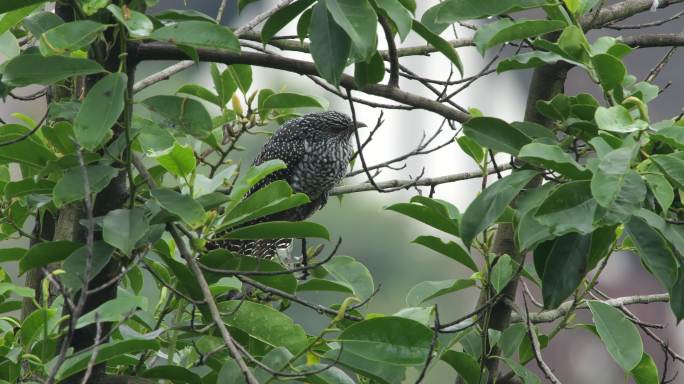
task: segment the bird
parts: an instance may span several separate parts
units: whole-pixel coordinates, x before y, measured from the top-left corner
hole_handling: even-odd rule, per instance
[[[270,221],[300,221],[306,219],[325,206],[331,189],[342,180],[346,174],[353,152],[353,148],[350,140],[356,129],[367,126],[363,123],[357,122],[346,114],[334,111],[328,111],[317,113],[311,113],[289,120],[279,127],[261,149],[252,165],[259,165],[270,160],[278,159],[284,162],[287,167],[271,174],[251,188],[246,197],[275,181],[282,180],[288,182],[293,191],[306,194],[310,201],[303,205],[242,224],[244,226]],[[290,247],[292,239],[278,239],[274,240],[218,240],[207,243],[207,249],[225,249],[239,255],[267,259],[271,259],[278,255],[280,251]]]

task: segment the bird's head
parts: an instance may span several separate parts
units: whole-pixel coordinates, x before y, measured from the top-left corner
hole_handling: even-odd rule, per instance
[[[308,114],[300,118],[301,122],[306,127],[315,131],[323,136],[336,136],[340,135],[347,136],[351,135],[355,129],[362,127],[366,127],[365,123],[357,122],[356,125],[348,115],[339,112],[331,111],[327,111],[325,112]]]

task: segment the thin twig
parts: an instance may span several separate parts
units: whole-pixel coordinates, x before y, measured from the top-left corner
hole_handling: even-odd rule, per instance
[[[556,377],[548,365],[544,361],[542,357],[540,344],[536,333],[530,319],[526,296],[527,295],[523,294],[523,299],[525,311],[525,319],[529,337],[530,337],[532,348],[533,353],[539,367],[542,370],[549,381],[554,384],[561,384],[560,380]]]

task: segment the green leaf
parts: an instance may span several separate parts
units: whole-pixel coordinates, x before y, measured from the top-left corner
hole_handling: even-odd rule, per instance
[[[0,249],[0,263],[19,261],[27,252],[27,250],[23,248],[18,248],[4,248]]]
[[[655,132],[651,133],[651,138],[662,141],[675,148],[680,149],[684,149],[684,127],[677,125],[672,125],[658,130]]]
[[[44,2],[47,0],[3,0],[0,4],[0,14],[9,12],[18,9],[24,8],[34,4],[39,4]]]
[[[336,362],[342,367],[346,368],[363,376],[368,377],[380,384],[391,384],[404,382],[406,367],[392,364],[387,364],[369,360],[343,349],[336,348],[325,353],[324,357],[331,362]]]
[[[187,195],[176,192],[170,189],[162,188],[164,189],[156,189],[152,190],[151,194],[165,210],[177,216],[184,222],[192,227],[199,227],[204,221],[205,212],[200,204]]]
[[[320,238],[329,240],[329,233],[325,227],[319,224],[307,222],[272,221],[270,222],[259,223],[234,230],[224,236],[228,239],[251,240],[258,239],[300,238],[305,237]]]
[[[524,39],[563,29],[567,25],[564,21],[552,20],[527,20],[523,19],[512,21],[507,18],[479,27],[473,39],[473,41],[482,55],[487,49],[502,43],[517,40]]]
[[[276,109],[299,108],[324,108],[316,98],[300,94],[292,93],[278,93],[270,96],[265,100],[262,107],[266,109]]]
[[[480,365],[475,358],[464,352],[460,352],[449,350],[440,356],[440,359],[449,365],[457,372],[460,377],[462,377],[467,384],[480,384]]]
[[[295,354],[301,352],[308,344],[307,337],[302,327],[294,323],[292,319],[284,314],[269,306],[256,303],[249,301],[228,301],[219,303],[219,309],[223,314],[223,318],[226,323],[247,333],[252,337],[273,346],[277,347],[281,346],[287,348],[291,353]]]
[[[109,4],[110,0],[76,0],[76,2],[79,6],[79,7],[83,12],[87,16],[91,16],[98,12],[101,9],[105,8]]]
[[[124,296],[115,298],[102,304],[93,310],[81,316],[78,320],[76,328],[81,328],[97,322],[118,322],[122,321],[138,309],[145,311],[148,309],[148,299],[143,296],[135,296],[127,294]]]
[[[629,372],[639,364],[642,359],[643,351],[643,346],[641,338],[635,325],[619,310],[599,301],[588,301],[587,303],[592,313],[596,330],[607,349],[609,353],[615,360],[625,371]]]
[[[621,60],[609,54],[599,54],[592,57],[592,62],[598,78],[601,85],[605,91],[610,91],[620,86],[627,72],[625,67]]]
[[[239,202],[233,209],[226,213],[221,224],[216,230],[217,232],[257,218],[262,217],[287,210],[307,203],[311,200],[304,194],[300,193],[293,194],[291,187],[283,180],[277,180],[258,190]]]
[[[24,347],[28,347],[39,337],[43,335],[43,331],[47,329],[48,331],[56,324],[57,310],[52,308],[39,308],[28,315],[23,321],[21,325],[21,333],[20,331],[21,342]]]
[[[182,145],[175,143],[171,149],[171,150],[164,154],[155,158],[163,168],[173,175],[179,177],[185,177],[191,174],[194,170],[196,166],[196,158],[193,149],[188,145]]]
[[[211,75],[214,87],[217,91],[218,97],[217,106],[222,107],[224,106],[230,101],[232,96],[238,88],[238,86],[232,74],[227,69],[221,72],[217,64],[212,63],[211,68]]]
[[[572,294],[579,285],[587,272],[587,266],[588,258],[591,248],[592,238],[591,234],[583,235],[576,233],[570,233],[554,240],[551,245],[546,260],[542,280],[542,293],[545,309],[551,309],[556,308],[568,297]]]
[[[277,33],[294,19],[298,15],[314,3],[314,0],[298,0],[285,7],[282,8],[272,14],[264,24],[261,30],[261,41],[265,43],[269,42]]]
[[[649,157],[675,185],[677,188],[684,189],[684,161],[678,157],[671,155],[656,155]]]
[[[75,119],[73,128],[77,141],[86,149],[93,150],[97,148],[108,136],[112,127],[116,122],[124,109],[124,95],[126,90],[127,78],[126,74],[117,72],[107,75],[96,83],[89,91]]]
[[[533,142],[521,148],[517,156],[524,160],[542,165],[543,168],[551,169],[559,173],[572,179],[587,179],[591,177],[591,172],[576,162],[571,155],[566,152],[558,145],[552,145],[535,142]]]
[[[407,294],[406,299],[407,306],[417,306],[430,299],[442,296],[449,293],[458,291],[475,285],[475,280],[471,279],[457,279],[453,280],[431,281],[424,281],[411,288]]]
[[[57,160],[55,154],[41,143],[34,137],[30,137],[12,144],[0,146],[0,161],[3,163],[10,162],[14,162],[35,168],[42,169],[51,161]],[[28,134],[29,128],[20,125],[12,124],[6,124],[1,127],[0,132],[0,142],[4,142],[12,140],[16,140]]]
[[[564,61],[575,65],[582,66],[582,64],[572,60],[565,58],[557,53],[551,52],[533,51],[514,55],[499,62],[497,66],[497,73],[501,73],[512,70],[535,68],[548,64],[552,64],[560,61]]]
[[[50,85],[73,76],[80,76],[98,73],[105,70],[97,62],[87,59],[77,58],[62,56],[53,56],[45,57],[39,54],[24,54],[14,58],[6,63],[2,79],[3,83],[12,86],[19,87],[34,84]]]
[[[167,95],[159,95],[145,99],[142,103],[147,109],[151,111],[156,120],[169,127],[191,135],[200,139],[205,138],[210,135],[213,125],[211,117],[203,105],[198,101],[191,98]]]
[[[109,4],[107,8],[117,20],[126,27],[132,37],[148,37],[154,28],[152,21],[144,14],[129,8],[124,14],[120,7],[114,4]]]
[[[75,292],[81,289],[85,281],[89,281],[93,277],[98,275],[110,260],[114,249],[102,241],[96,241],[93,246],[91,262],[91,268],[89,272],[89,277],[87,277],[85,269],[89,255],[88,249],[85,245],[76,250],[63,261],[62,266],[65,272],[61,277],[62,284]]]
[[[15,36],[10,32],[8,31],[0,35],[0,54],[4,55],[5,59],[10,59],[15,57],[19,55],[21,51],[17,40]]]
[[[475,117],[466,122],[463,126],[464,134],[474,140],[482,146],[498,152],[503,152],[516,155],[522,147],[531,142],[530,138],[516,128],[501,119],[490,117]]]
[[[137,140],[145,154],[152,157],[157,156],[166,152],[174,146],[175,142],[173,135],[167,130],[162,128],[156,123],[150,120],[142,118],[138,116],[134,116],[132,123],[132,126],[135,131],[138,131]]]
[[[7,199],[18,197],[21,197],[32,194],[50,194],[54,187],[55,183],[46,179],[39,179],[27,178],[19,181],[7,183],[4,189],[4,194]]]
[[[677,280],[673,286],[669,291],[670,297],[670,306],[678,324],[684,317],[684,270],[681,266],[678,270],[678,276]]]
[[[200,376],[184,367],[175,365],[158,365],[144,371],[139,375],[142,377],[152,379],[165,379],[171,382],[176,383],[199,384],[203,383]]]
[[[470,0],[449,0],[444,2],[444,6],[440,7],[437,20],[444,23],[451,23],[464,20],[485,18],[485,17],[519,11],[527,9],[540,7],[548,4],[548,0],[502,0],[492,1]]]
[[[485,151],[483,147],[479,145],[476,141],[471,138],[467,136],[459,136],[456,140],[460,148],[478,164],[482,163],[485,157]]]
[[[314,291],[323,291],[338,292],[345,293],[354,294],[353,290],[346,284],[339,283],[334,281],[316,278],[309,278],[309,279],[299,284],[297,288],[297,292]]]
[[[26,29],[35,37],[39,38],[42,33],[59,25],[65,22],[60,18],[60,17],[51,12],[35,12],[27,17],[23,19],[23,24]]]
[[[14,284],[6,282],[0,282],[0,295],[4,295],[11,292],[21,297],[34,298],[34,290],[31,288],[22,286],[18,286]]]
[[[127,339],[129,340],[113,341],[102,345],[98,348],[98,352],[94,363],[98,364],[126,354],[132,355],[149,350],[157,351],[160,347],[159,342],[155,340],[137,339]],[[61,368],[57,376],[57,380],[62,380],[86,369],[92,357],[91,354],[81,354],[66,360],[64,364]]]
[[[311,22],[309,29],[310,42],[310,49],[317,71],[325,80],[334,85],[339,85],[351,48],[351,41],[349,37],[345,32],[333,19],[324,4],[318,3],[313,7]]]
[[[344,30],[351,40],[354,47],[359,53],[364,61],[369,60],[376,51],[377,39],[376,28],[377,30],[377,16],[374,9],[367,0],[323,0],[323,3],[334,20],[336,24]]]
[[[502,358],[502,359],[516,375],[522,379],[524,384],[541,384],[541,382],[537,376],[515,360],[508,358]]]
[[[266,161],[258,165],[251,166],[244,175],[234,185],[231,191],[230,196],[231,201],[226,208],[227,211],[231,211],[236,205],[240,203],[249,190],[269,175],[275,172],[287,168],[283,160],[275,159],[273,160]]]
[[[299,19],[297,23],[297,35],[299,38],[300,42],[304,42],[308,35],[309,29],[311,24],[312,12],[311,8],[303,12]]]
[[[380,317],[356,323],[343,330],[337,339],[342,342],[344,350],[373,361],[401,365],[418,365],[424,362],[429,352],[432,338],[432,331],[418,322],[400,317]]]
[[[619,105],[617,105],[609,108],[598,107],[595,113],[595,119],[599,129],[611,132],[620,133],[629,133],[644,130],[648,128],[648,124],[642,120],[634,120],[627,109]]]
[[[155,15],[157,19],[177,21],[203,21],[212,23],[216,23],[216,20],[212,17],[206,14],[201,12],[194,9],[167,9]]]
[[[421,202],[414,201],[410,203],[398,203],[384,208],[385,209],[400,213],[445,232],[455,236],[459,235],[458,221],[451,218],[442,210],[437,209],[433,206],[427,205]]]
[[[624,228],[630,236],[643,262],[664,287],[669,290],[674,286],[678,278],[677,263],[676,259],[665,238],[660,235],[657,230],[653,228],[645,221],[641,218],[633,216]]]
[[[61,24],[43,33],[40,37],[40,43],[39,47],[41,54],[45,56],[58,55],[67,55],[74,51],[82,49],[91,44],[107,27],[106,25],[88,20],[79,20]]]
[[[465,245],[469,248],[474,238],[492,224],[504,211],[518,194],[532,178],[538,174],[534,171],[525,170],[516,172],[497,181],[489,186],[479,195],[475,199],[468,207],[461,220],[460,227],[460,235]]]
[[[230,29],[211,22],[190,20],[192,21],[183,21],[157,29],[150,34],[151,39],[168,43],[196,48],[219,49],[237,52],[240,52],[240,45],[237,38]]]
[[[17,25],[26,17],[39,7],[37,5],[31,5],[35,3],[35,0],[29,0],[25,2],[21,6],[15,5],[16,3],[14,1],[10,0],[11,6],[9,7],[10,11],[3,15],[0,19],[0,34],[3,34],[13,28]],[[5,1],[3,1],[3,5],[0,5],[0,9],[3,9]]]
[[[427,28],[422,24],[416,20],[413,20],[412,29],[431,45],[448,58],[456,67],[461,75],[463,75],[463,66],[459,55],[451,44]]]
[[[465,250],[459,245],[451,241],[447,242],[444,242],[439,238],[432,236],[418,236],[413,242],[424,246],[448,257],[462,264],[475,272],[479,270],[477,265],[467,251]]]
[[[516,323],[509,326],[503,331],[499,340],[499,345],[501,349],[501,353],[503,357],[509,358],[514,356],[516,352],[518,352],[520,345],[524,339],[527,334],[527,329],[525,324],[520,323]]]
[[[81,167],[75,167],[68,170],[55,186],[53,190],[53,200],[58,207],[64,204],[76,201],[81,200],[85,197],[85,184],[84,173]],[[90,192],[94,195],[103,190],[118,173],[116,169],[106,165],[91,165],[86,167],[87,180],[90,188]]]
[[[411,12],[402,4],[400,0],[374,0],[378,7],[385,11],[396,27],[402,42],[404,41],[408,35],[412,27],[412,19]]]
[[[212,268],[216,268],[225,270],[242,271],[284,272],[286,271],[281,265],[273,261],[253,258],[254,257],[235,255],[225,250],[213,250],[203,255],[200,259],[202,264]],[[250,277],[263,284],[290,293],[294,293],[297,289],[297,280],[293,274],[285,274],[263,275],[255,275]],[[208,281],[211,285],[225,275],[209,272],[205,272]]]
[[[501,292],[508,284],[513,277],[515,272],[516,272],[518,263],[516,263],[509,255],[505,254],[498,258],[498,260],[494,266],[491,271],[490,281],[492,285],[497,293]]]
[[[592,193],[599,205],[608,209],[602,220],[609,223],[621,223],[625,221],[640,208],[646,196],[646,185],[640,175],[629,167],[633,152],[631,148],[622,148],[611,152],[602,158],[591,182]]]
[[[21,259],[19,263],[19,272],[22,274],[31,269],[42,267],[52,263],[64,260],[76,250],[82,246],[82,244],[66,241],[54,241],[50,242],[43,242],[35,245],[29,249]]]
[[[576,181],[562,184],[547,197],[535,213],[535,218],[542,224],[550,228],[552,233],[556,235],[561,235],[570,232],[578,232],[584,234],[593,232],[594,227],[593,222],[597,204],[591,193],[589,181]]]
[[[362,300],[368,299],[374,293],[374,283],[371,274],[363,264],[348,256],[336,256],[322,267],[339,282],[349,287],[358,298]]]
[[[362,62],[355,63],[354,72],[354,79],[358,86],[363,87],[369,84],[376,84],[382,81],[385,75],[385,71],[384,60],[377,51],[368,63]]]
[[[185,84],[175,92],[189,95],[197,97],[216,105],[220,107],[224,106],[226,104],[221,102],[217,95],[216,95],[206,88],[202,86],[195,84]]]
[[[109,244],[121,250],[125,255],[129,255],[132,250],[136,248],[136,243],[144,238],[149,229],[149,225],[143,209],[137,207],[132,209],[120,209],[111,211],[107,213],[103,220],[103,240]]]
[[[659,376],[658,369],[654,361],[648,353],[644,352],[641,360],[630,372],[636,384],[653,384],[659,382]]]

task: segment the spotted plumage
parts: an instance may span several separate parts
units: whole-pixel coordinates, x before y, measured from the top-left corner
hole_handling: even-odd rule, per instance
[[[257,156],[253,164],[258,165],[268,160],[281,159],[288,167],[270,175],[251,190],[250,194],[276,180],[286,180],[294,191],[304,193],[310,198],[310,202],[304,205],[259,219],[258,222],[279,220],[288,221],[298,221],[306,219],[326,204],[329,191],[345,176],[353,149],[349,140],[357,127],[347,115],[331,111],[327,112],[308,114],[302,117],[287,121],[275,132]],[[224,248],[242,255],[266,258],[270,258],[277,255],[279,249],[288,248],[292,239],[241,241],[216,241],[209,248]],[[254,221],[244,225],[254,224]]]

